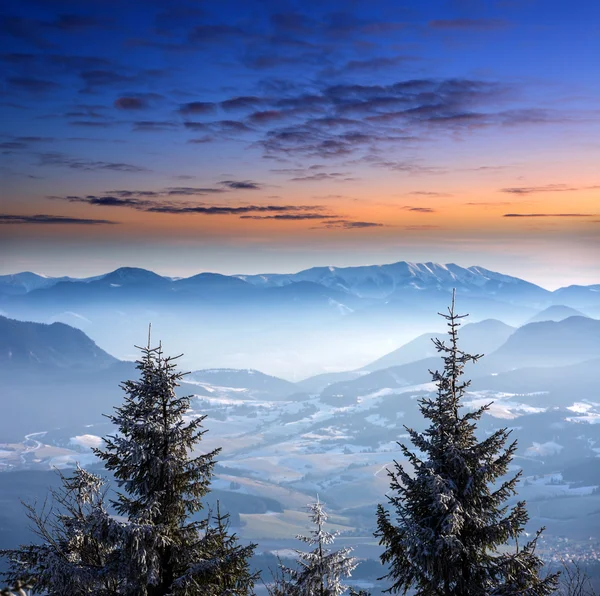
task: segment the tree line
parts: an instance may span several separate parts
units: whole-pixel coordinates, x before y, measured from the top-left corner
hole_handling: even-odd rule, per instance
[[[217,504],[216,510],[203,510],[203,498],[208,494],[219,449],[196,455],[203,437],[205,416],[189,416],[191,396],[178,397],[175,391],[184,375],[177,370],[176,358],[165,356],[161,345],[151,348],[150,337],[137,362],[140,379],[123,382],[124,402],[109,417],[116,430],[94,452],[114,478],[118,488],[116,498],[108,500],[106,480],[78,466],[51,494],[53,505],[40,509],[27,504],[27,514],[40,541],[0,552],[10,563],[4,579],[11,586],[0,594],[27,594],[27,590],[53,596],[247,596],[253,594],[259,581],[263,581],[270,596],[369,596],[344,584],[358,564],[350,548],[332,550],[335,534],[326,530],[327,514],[319,499],[307,506],[313,529],[308,537],[299,536],[305,547],[296,551],[296,565],[289,567],[281,562],[270,578],[261,579],[249,563],[257,545],[242,546]],[[379,580],[386,592],[424,596],[548,596],[560,589],[558,573],[543,573],[543,562],[535,549],[543,528],[521,545],[529,515],[522,500],[509,509],[506,501],[516,494],[520,474],[505,478],[517,447],[506,427],[481,440],[476,437],[477,422],[492,404],[465,413],[461,407],[470,382],[463,379],[465,365],[482,357],[460,349],[458,332],[463,316],[455,313],[454,296],[445,318],[449,329],[449,341],[433,340],[444,366],[431,372],[437,395],[420,399],[419,408],[429,425],[422,433],[407,427],[412,445],[399,444],[409,468],[395,461],[388,473],[391,482],[386,505],[377,506],[377,537],[383,549],[381,560],[388,572]],[[580,573],[567,576],[566,594],[590,594]]]

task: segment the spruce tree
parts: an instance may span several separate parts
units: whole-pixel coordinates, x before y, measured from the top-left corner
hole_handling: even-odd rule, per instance
[[[126,381],[122,386],[126,394],[124,402],[109,418],[118,430],[117,434],[105,438],[105,448],[94,451],[113,474],[121,490],[114,505],[117,512],[129,521],[124,528],[122,575],[128,579],[128,594],[140,596],[244,594],[249,592],[232,592],[225,586],[245,577],[249,591],[253,585],[245,563],[255,547],[235,550],[230,543],[228,552],[210,547],[215,544],[214,533],[209,520],[196,521],[190,518],[203,508],[202,500],[208,492],[218,449],[199,455],[192,456],[205,432],[202,426],[205,416],[190,417],[190,396],[178,397],[175,390],[184,375],[176,370],[175,358],[163,356],[162,347],[150,348],[150,341],[137,365],[141,373],[138,381]],[[235,557],[243,559],[234,564]]]
[[[528,517],[524,501],[509,509],[505,501],[515,494],[520,474],[504,479],[517,447],[516,441],[507,445],[510,432],[504,427],[481,441],[476,438],[476,425],[491,403],[474,411],[462,412],[461,405],[470,381],[461,380],[466,364],[478,362],[482,355],[470,355],[459,348],[458,329],[464,316],[455,314],[455,294],[447,314],[441,314],[449,326],[449,343],[434,339],[435,348],[443,355],[443,371],[430,371],[437,388],[437,397],[420,399],[420,412],[431,423],[423,433],[407,428],[414,449],[398,444],[413,470],[410,474],[398,461],[389,472],[391,490],[387,498],[395,516],[379,504],[377,515],[378,528],[376,535],[385,549],[381,557],[382,563],[390,568],[385,578],[393,582],[386,592],[406,594],[412,588],[418,596],[545,596],[553,593],[557,583],[557,575],[539,576],[543,562],[534,551],[541,531],[521,549],[517,540],[524,532]],[[513,540],[513,544],[501,553],[497,549]]]
[[[94,451],[115,478],[120,490],[112,504],[118,516],[110,515],[104,503],[105,485],[102,479],[78,467],[72,477],[63,477],[63,487],[54,493],[53,509],[38,513],[33,505],[28,507],[29,515],[43,542],[0,553],[10,559],[10,570],[4,577],[13,584],[30,580],[35,589],[51,596],[244,596],[252,594],[256,575],[250,572],[248,561],[254,550],[254,545],[244,547],[238,544],[237,537],[229,532],[227,517],[218,510],[216,517],[192,518],[203,508],[202,500],[208,492],[218,449],[205,454],[193,455],[205,431],[201,425],[206,416],[190,416],[190,397],[178,397],[175,392],[183,374],[176,371],[175,358],[165,357],[161,347],[151,348],[149,342],[136,366],[140,371],[140,380],[125,382],[122,386],[126,394],[124,404],[109,417],[118,433],[104,438],[105,447]]]
[[[17,587],[23,590],[26,585],[34,586],[37,593],[47,593],[52,595],[65,594],[76,596],[91,594],[106,596],[118,593],[119,583],[114,573],[114,565],[118,558],[116,544],[112,536],[119,533],[119,524],[110,517],[104,505],[105,483],[103,479],[77,466],[71,476],[61,475],[61,487],[51,490],[51,499],[39,512],[33,503],[25,505],[33,530],[41,540],[40,544],[25,545],[17,549],[0,551],[8,559],[9,569],[3,576],[18,594]]]
[[[294,568],[280,566],[280,577],[271,588],[271,594],[275,595],[300,596],[338,596],[346,592],[349,588],[342,583],[342,579],[350,576],[352,571],[357,567],[357,560],[347,555],[353,550],[347,547],[333,552],[328,548],[334,541],[337,533],[328,532],[323,528],[329,517],[318,499],[307,506],[309,517],[314,527],[309,536],[297,535],[298,539],[309,546],[314,547],[311,551],[296,550],[298,566]]]

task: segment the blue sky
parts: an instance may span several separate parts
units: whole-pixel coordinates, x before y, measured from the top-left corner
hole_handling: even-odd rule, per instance
[[[92,274],[122,265],[137,265],[176,275],[211,270],[226,272],[291,271],[314,265],[345,265],[403,260],[456,262],[499,269],[549,285],[598,282],[599,110],[600,5],[590,1],[270,2],[63,2],[30,0],[8,5],[0,19],[3,73],[0,135],[2,189],[0,223],[1,274],[29,268],[49,274]]]

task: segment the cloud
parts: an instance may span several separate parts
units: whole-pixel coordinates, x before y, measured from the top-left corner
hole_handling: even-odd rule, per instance
[[[34,94],[44,93],[58,89],[61,86],[52,81],[29,77],[9,77],[7,80],[8,84],[23,91]]]
[[[595,214],[569,213],[530,213],[526,214],[514,213],[503,214],[503,217],[520,218],[529,218],[550,217],[581,218],[589,217],[593,217]]]
[[[199,115],[210,114],[216,111],[216,104],[212,102],[193,101],[195,102],[188,102],[190,103],[181,104],[177,111],[181,114],[186,115]]]
[[[197,189],[173,188],[158,192],[146,191],[144,196],[140,193],[134,196],[132,191],[113,191],[111,195],[101,196],[90,195],[86,196],[50,196],[46,198],[76,203],[81,203],[101,207],[121,207],[151,213],[176,214],[233,215],[242,215],[255,213],[280,214],[296,214],[300,215],[311,214],[310,217],[297,217],[289,219],[312,219],[312,214],[323,210],[323,206],[315,205],[254,205],[220,206],[201,204],[180,203],[156,199],[167,196],[185,195],[186,192],[199,194],[207,189]],[[224,192],[218,188],[215,192]],[[331,216],[320,214],[324,218]]]
[[[260,184],[249,180],[241,181],[226,180],[218,183],[222,185],[234,190],[257,190],[263,188]]]
[[[255,96],[239,96],[220,102],[219,106],[222,110],[229,111],[248,110],[253,109],[265,103],[265,99]]]
[[[157,121],[146,120],[142,121],[134,121],[132,124],[132,132],[158,132],[172,130],[177,128],[177,124],[173,122],[169,121]]]
[[[56,166],[85,171],[108,170],[118,172],[144,172],[149,170],[145,167],[119,162],[111,162],[91,160],[86,158],[75,158],[59,153],[38,153],[37,156],[39,161],[39,165],[46,166]]]
[[[244,122],[232,120],[219,120],[221,121],[203,122],[184,122],[184,127],[190,130],[197,131],[204,131],[216,134],[246,133],[254,130],[246,124]]]
[[[440,197],[445,197],[450,195],[447,193],[443,193],[435,191],[412,191],[406,194],[414,196]]]
[[[330,215],[319,213],[307,213],[293,214],[284,213],[286,214],[281,214],[265,216],[245,215],[240,216],[241,219],[276,220],[290,220],[294,221],[301,220],[325,220],[331,218],[337,218],[340,216],[334,215]]]
[[[413,212],[423,213],[426,214],[434,213],[437,211],[434,209],[429,207],[409,206],[403,206],[402,209],[407,210]]]
[[[330,229],[336,228],[347,229],[360,229],[378,227],[384,227],[384,224],[374,222],[358,221],[354,221],[342,219],[340,219],[333,221],[327,221],[320,227]]]
[[[297,176],[290,179],[290,181],[310,182],[329,181],[327,180],[336,181],[351,181],[356,179],[352,177],[347,173],[339,172],[332,172],[328,173],[324,172],[319,172],[314,174],[309,174],[302,176]]]
[[[87,225],[96,225],[117,224],[118,222],[107,220],[90,219],[61,216],[48,215],[44,214],[28,215],[0,214],[0,224],[9,224],[13,225],[20,224],[54,224]]]
[[[433,20],[428,23],[429,27],[433,29],[446,30],[471,31],[486,31],[504,29],[510,26],[510,22],[503,19],[480,19],[461,18],[457,19],[447,19]]]
[[[122,96],[115,100],[114,105],[117,109],[126,110],[138,110],[143,109],[147,107],[147,103],[143,98],[137,97],[126,96]]]
[[[549,185],[530,187],[513,187],[500,189],[500,192],[512,194],[524,195],[537,193],[550,192],[562,192],[583,190],[581,188],[573,187],[563,184],[549,184]],[[585,187],[591,189],[598,188],[593,186],[591,187]]]
[[[194,214],[217,215],[237,215],[258,212],[256,213],[273,212],[281,213],[301,211],[312,209],[319,209],[322,207],[316,206],[267,205],[255,205],[231,207],[227,206],[187,206],[165,205],[156,206],[145,208],[144,211],[148,212],[178,214]],[[312,214],[307,214],[311,217],[282,217],[277,219],[313,219]],[[329,217],[325,216],[320,217]]]
[[[265,124],[276,121],[279,121],[290,116],[290,112],[282,110],[266,110],[264,111],[258,111],[251,114],[248,119],[251,123],[260,125]]]

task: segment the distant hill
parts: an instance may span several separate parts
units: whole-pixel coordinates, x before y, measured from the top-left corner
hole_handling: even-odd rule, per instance
[[[572,316],[587,316],[579,311],[570,307],[562,305],[553,305],[543,310],[527,321],[529,323],[548,321],[554,321],[556,322],[561,321]]]
[[[67,277],[57,278],[51,278],[31,272],[22,272],[16,274],[0,276],[0,294],[11,295],[20,295],[25,294],[33,290],[51,286],[61,281],[67,281],[71,279]]]
[[[585,286],[573,285],[555,290],[552,295],[553,302],[559,304],[567,304],[575,308],[600,307],[600,284]]]
[[[514,332],[515,328],[495,319],[488,319],[483,321],[468,324],[460,329],[461,344],[463,349],[469,352],[487,354],[499,348]],[[427,333],[416,338],[412,341],[362,368],[361,370],[370,372],[392,366],[399,366],[438,355],[432,340],[436,338],[448,340],[447,334],[433,333]]]
[[[519,369],[564,367],[600,359],[600,321],[584,317],[571,317],[559,322],[544,322],[527,324],[511,333],[505,343],[476,364],[467,366],[466,377],[475,379]],[[439,369],[443,363],[438,355],[395,366],[375,370],[357,378],[353,373],[337,373],[337,378],[332,378],[333,382],[323,388],[322,395],[328,401],[334,403],[344,403],[357,397],[386,389],[391,389],[426,383],[432,379],[429,370]],[[464,332],[460,337],[460,345],[467,351],[471,351],[463,340]],[[480,352],[475,344],[473,352]],[[524,373],[522,378],[526,378],[528,373]],[[416,338],[423,342],[425,338]],[[465,325],[463,332],[468,331]],[[305,382],[300,385],[307,386]]]
[[[189,383],[205,383],[212,386],[225,387],[254,391],[274,397],[284,398],[298,391],[298,387],[294,384],[285,380],[250,369],[207,369],[195,371],[185,376],[185,381]]]
[[[560,366],[600,357],[600,321],[585,317],[577,316],[568,318],[558,322],[550,321],[531,323],[516,330],[508,339],[506,343],[488,357],[488,363],[499,370],[508,370],[533,366]]]
[[[118,362],[118,360],[101,349],[81,331],[62,323],[45,324],[19,321],[0,316],[0,364],[5,372],[13,369],[30,368],[40,369],[57,368],[63,369],[96,370],[106,368]]]

